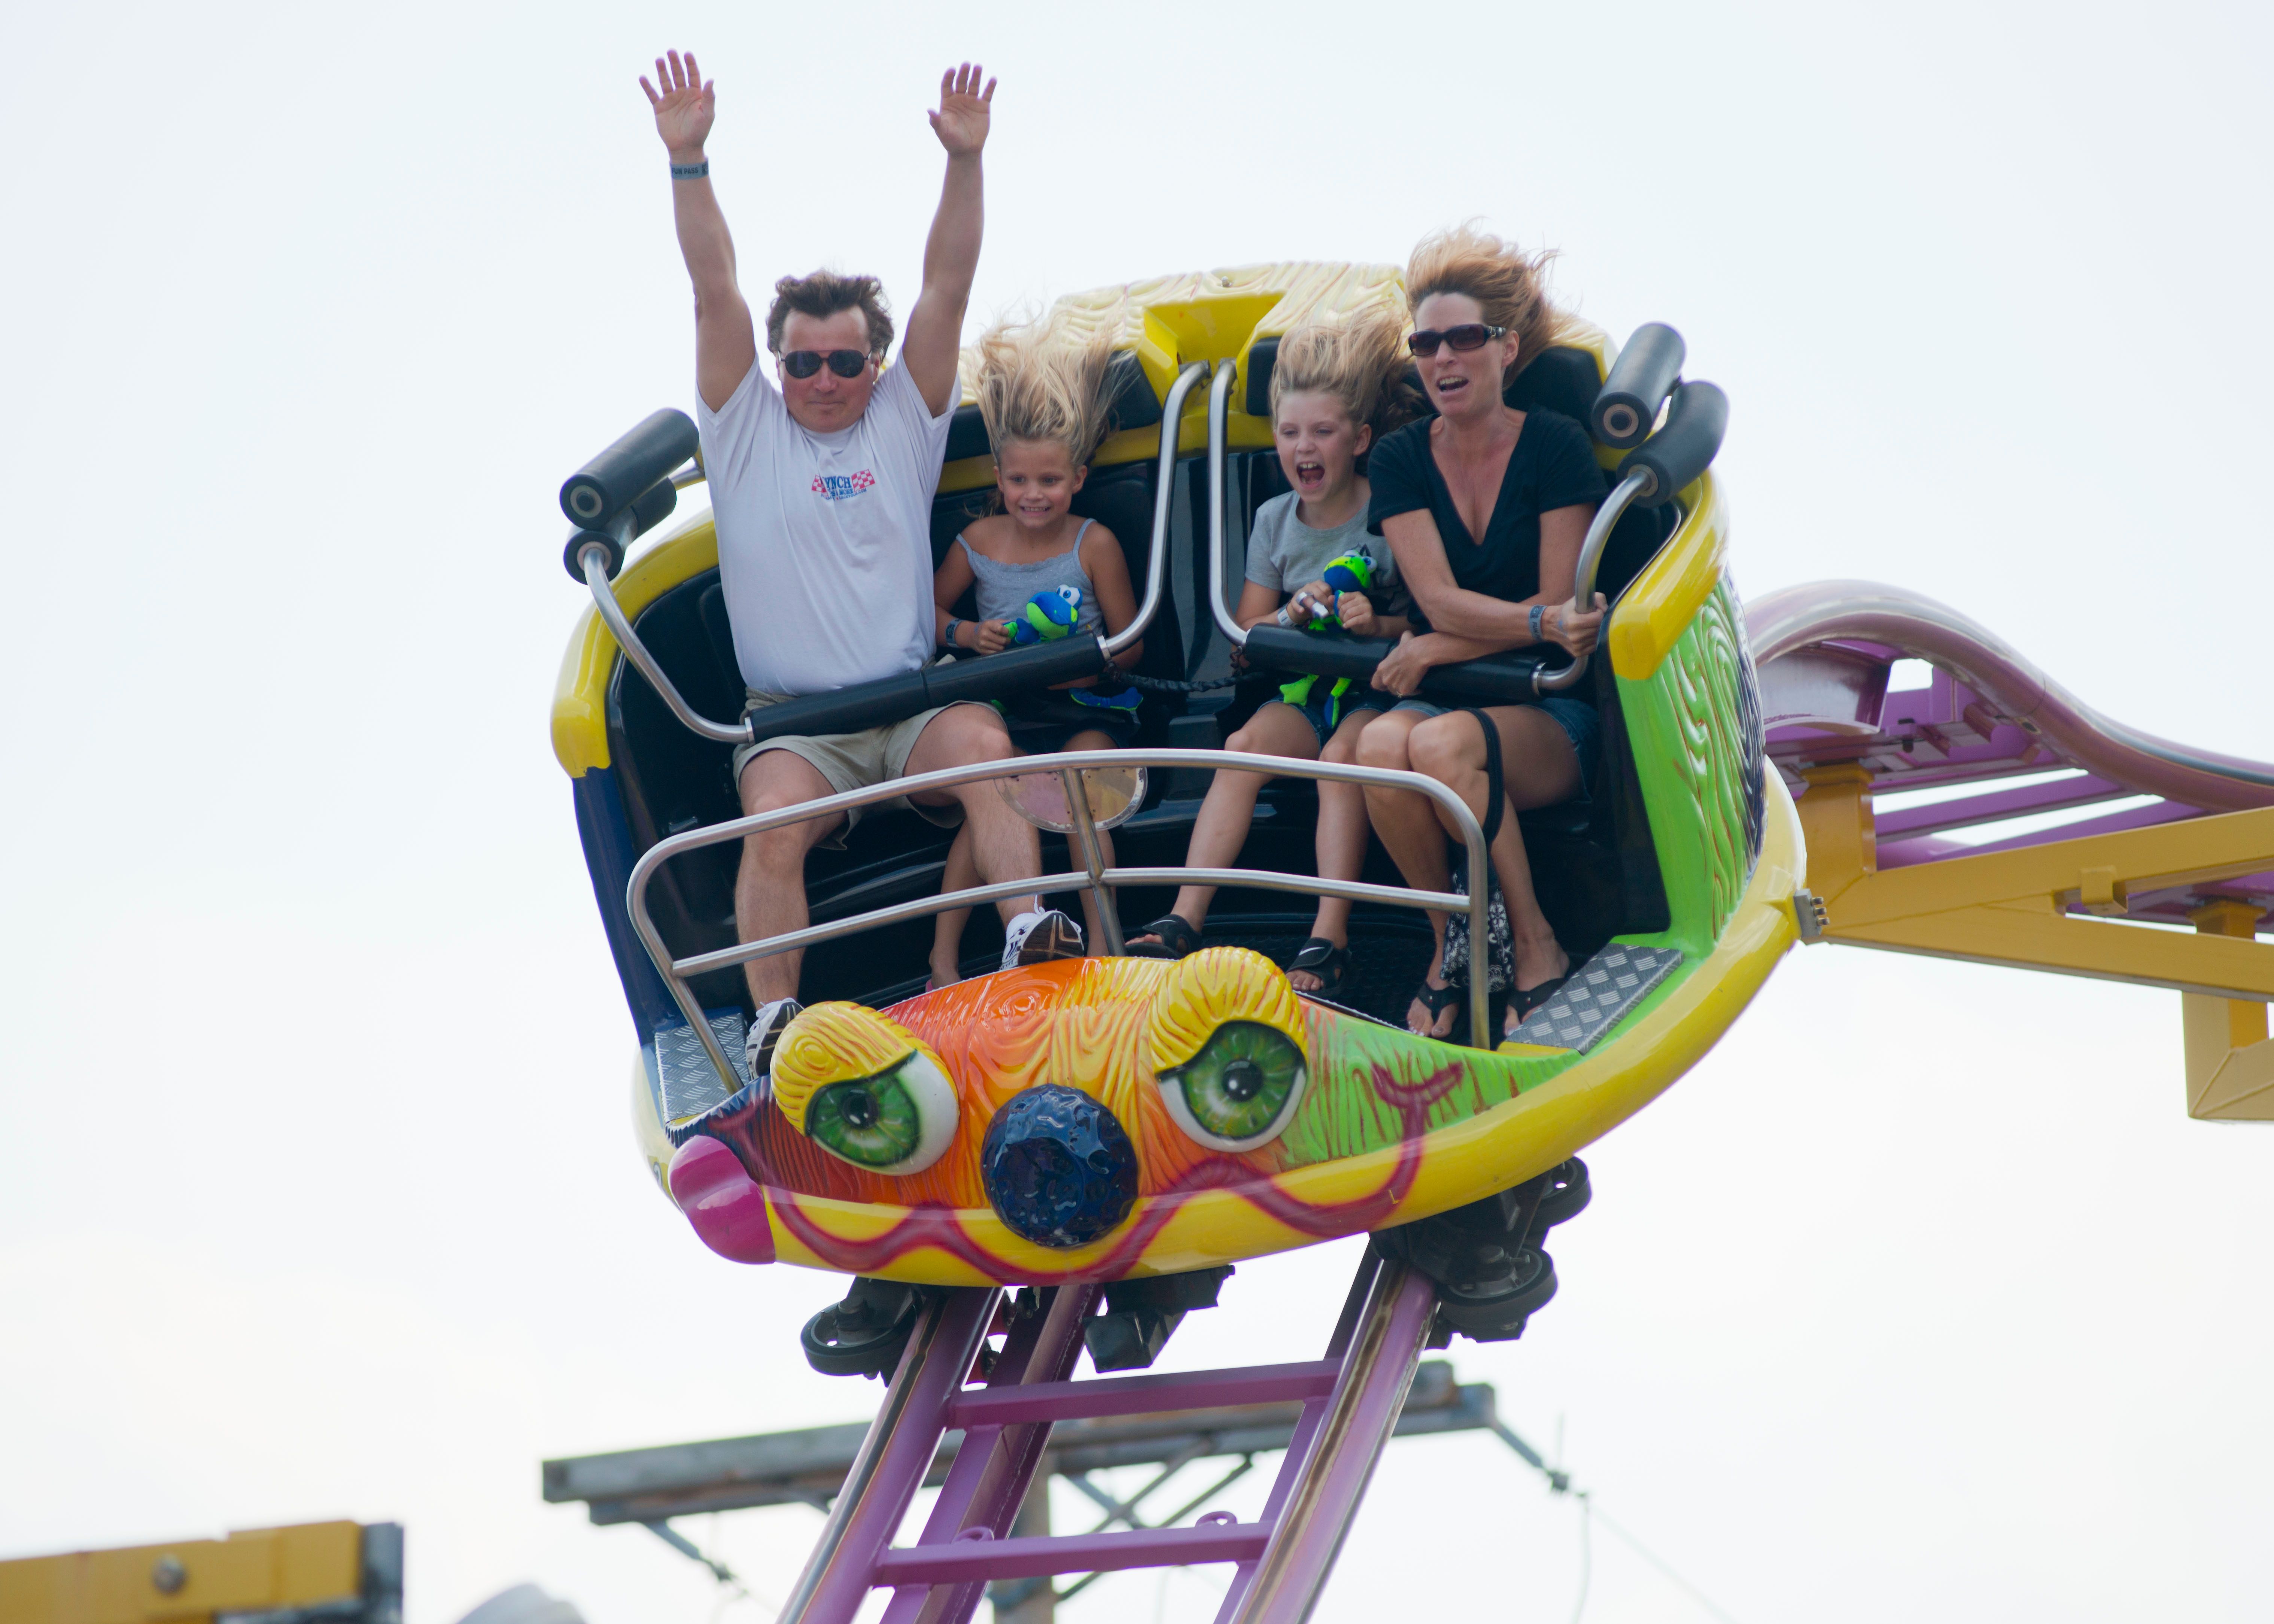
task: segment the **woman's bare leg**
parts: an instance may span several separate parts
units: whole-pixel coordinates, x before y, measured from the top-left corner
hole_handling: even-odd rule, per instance
[[[1270,778],[1258,773],[1222,770],[1216,772],[1195,821],[1186,861],[1189,868],[1223,868],[1235,861],[1252,825],[1257,799]],[[1276,700],[1260,708],[1253,718],[1227,741],[1227,750],[1306,760],[1316,759],[1318,749],[1315,733],[1299,709]],[[1216,891],[1214,886],[1181,887],[1171,912],[1200,930],[1205,921]],[[1155,944],[1159,938],[1148,935],[1137,940]]]
[[[1507,804],[1489,853],[1509,915],[1516,958],[1516,990],[1526,990],[1569,973],[1570,960],[1539,905],[1515,812],[1567,801],[1580,786],[1580,768],[1569,737],[1553,719],[1535,706],[1491,707],[1485,711],[1499,731]],[[1454,789],[1481,823],[1486,821],[1487,779],[1483,739],[1473,717],[1454,712],[1423,722],[1414,732],[1409,751],[1415,768]],[[1456,834],[1450,816],[1441,810],[1436,815],[1449,834]]]
[[[1429,801],[1419,793],[1367,787],[1363,795],[1370,823],[1408,884],[1420,890],[1444,891],[1449,873],[1443,831]],[[1414,711],[1391,710],[1374,718],[1359,735],[1356,754],[1360,764],[1396,771],[1412,771],[1411,741],[1424,718]],[[1457,1013],[1450,1004],[1433,1017],[1418,997],[1408,1008],[1408,1026],[1416,1033],[1439,1037],[1449,1036]],[[1435,941],[1426,980],[1430,988],[1445,987],[1442,966],[1446,915],[1432,911],[1427,915]]]

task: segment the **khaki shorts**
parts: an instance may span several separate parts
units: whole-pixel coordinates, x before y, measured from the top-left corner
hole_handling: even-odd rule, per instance
[[[787,750],[811,764],[839,794],[872,786],[905,776],[907,762],[925,726],[951,705],[930,709],[899,722],[851,733],[811,736],[785,735],[737,747],[732,758],[732,775],[739,801],[742,775],[749,762],[768,750]],[[907,808],[937,826],[953,829],[960,825],[964,816],[960,803],[929,808],[900,798],[843,811],[843,825],[820,844],[829,849],[845,849],[846,837],[865,814]],[[748,688],[744,716],[782,701],[788,696]]]

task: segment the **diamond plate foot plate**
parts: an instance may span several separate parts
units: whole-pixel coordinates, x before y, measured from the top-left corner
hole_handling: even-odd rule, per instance
[[[1683,961],[1679,949],[1645,948],[1614,943],[1596,953],[1548,1002],[1532,1012],[1511,1034],[1513,1041],[1585,1052],[1637,1002]]]
[[[750,1080],[744,1073],[744,1018],[739,1010],[705,1011],[707,1022],[737,1073],[732,1086],[723,1086],[694,1027],[683,1023],[657,1030],[655,1043],[662,1100],[661,1117],[667,1126],[684,1122],[719,1104]]]

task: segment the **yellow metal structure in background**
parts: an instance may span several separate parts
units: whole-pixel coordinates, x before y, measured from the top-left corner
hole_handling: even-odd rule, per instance
[[[333,1522],[274,1529],[236,1531],[221,1539],[194,1540],[0,1561],[0,1624],[173,1624],[250,1614],[264,1624],[314,1624],[318,1619],[344,1624],[400,1624],[402,1535],[398,1525]]]
[[[1879,871],[1871,798],[1874,775],[1862,765],[1848,763],[1803,770],[1808,789],[1796,806],[1805,835],[1811,886],[1829,914],[1822,940],[2166,988],[2182,993],[2187,1111],[2202,1120],[2274,1121],[2274,1041],[2269,1041],[2267,1002],[2274,997],[2274,945],[2253,939],[2261,912],[2255,904],[2208,895],[2190,914],[2196,933],[2125,922],[2127,895],[2180,886],[2216,889],[2219,881],[2274,870],[2274,808],[2236,812]]]

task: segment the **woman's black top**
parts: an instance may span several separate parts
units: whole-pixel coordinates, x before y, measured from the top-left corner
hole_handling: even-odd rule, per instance
[[[1570,418],[1537,407],[1526,411],[1480,544],[1469,534],[1431,451],[1431,418],[1415,422],[1383,438],[1370,452],[1367,470],[1371,491],[1367,529],[1381,535],[1384,519],[1426,508],[1435,521],[1453,579],[1460,588],[1504,601],[1519,602],[1540,593],[1540,514],[1575,505],[1597,506],[1608,489],[1587,432]]]

